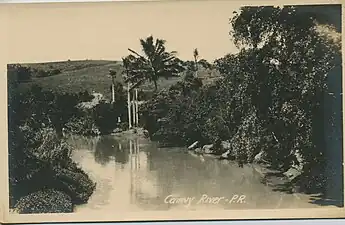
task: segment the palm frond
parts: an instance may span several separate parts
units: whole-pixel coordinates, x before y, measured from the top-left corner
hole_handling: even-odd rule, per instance
[[[137,87],[138,87],[144,83],[145,83],[145,79],[142,79],[140,80],[135,83],[130,87],[130,91]]]
[[[140,39],[140,43],[142,48],[143,55],[129,48],[131,55],[127,56],[125,60],[122,61],[126,64],[126,75],[125,82],[129,82],[136,83],[136,85],[140,85],[146,80],[155,82],[155,84],[160,77],[164,77],[167,78],[173,76],[178,76],[180,72],[184,70],[180,59],[179,61],[175,56],[178,53],[175,51],[167,52],[165,46],[166,41],[162,39],[154,39],[152,35],[144,39]]]
[[[128,49],[129,51],[134,54],[138,56],[138,57],[146,60],[146,58],[135,51],[129,48]]]

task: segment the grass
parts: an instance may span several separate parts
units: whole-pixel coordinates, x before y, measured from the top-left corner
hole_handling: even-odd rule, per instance
[[[111,83],[111,78],[108,74],[110,69],[117,71],[117,75],[116,80],[122,83],[124,83],[121,73],[123,70],[122,63],[117,61],[95,60],[83,60],[79,61],[71,61],[53,62],[29,64],[22,64],[23,66],[27,66],[33,69],[40,69],[45,70],[58,69],[62,72],[60,74],[47,77],[36,77],[32,78],[32,81],[26,83],[22,83],[20,87],[24,90],[35,84],[41,85],[43,89],[55,92],[75,93],[87,90],[91,93],[94,92],[102,93],[106,98],[110,99],[111,95],[110,87]],[[197,75],[203,79],[204,83],[208,83],[219,76],[216,71],[210,71],[201,69]],[[177,77],[167,79],[163,78],[158,81],[158,88],[160,89],[169,87],[182,78]],[[154,86],[150,83],[145,83],[141,88],[145,91],[154,91]]]

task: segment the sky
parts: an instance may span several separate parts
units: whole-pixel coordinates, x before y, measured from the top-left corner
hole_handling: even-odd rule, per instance
[[[5,28],[5,36],[0,37],[5,39],[2,43],[2,52],[6,53],[8,63],[25,63],[89,59],[118,60],[129,54],[128,47],[140,52],[139,39],[152,35],[156,38],[166,39],[167,51],[178,51],[178,57],[184,60],[193,60],[193,50],[197,47],[201,57],[211,62],[229,53],[237,53],[237,49],[230,38],[229,32],[231,28],[229,21],[234,11],[238,11],[241,5],[260,5],[260,1],[212,0],[162,0],[158,2],[123,2],[69,3],[0,4],[0,22]],[[332,14],[332,7],[320,8],[314,6],[310,8],[319,11],[327,11],[328,14]],[[264,4],[269,5],[277,4],[277,0],[266,0]],[[312,0],[314,4],[318,0]],[[304,0],[305,5],[308,0]],[[341,14],[334,12],[335,15]]]
[[[178,57],[185,60],[193,58],[193,48],[198,48],[200,57],[212,61],[229,53],[238,51],[229,37],[230,26],[229,20],[234,10],[238,10],[240,6],[232,1],[212,1],[181,1],[159,2],[128,2],[96,3],[63,3],[29,4],[7,6],[4,11],[4,6],[0,4],[0,11],[7,13],[7,48],[8,57],[11,63],[26,62],[37,62],[90,59],[121,60],[121,58],[129,54],[128,49],[140,50],[139,39],[152,35],[156,38],[161,38],[167,41],[167,51],[178,51]]]

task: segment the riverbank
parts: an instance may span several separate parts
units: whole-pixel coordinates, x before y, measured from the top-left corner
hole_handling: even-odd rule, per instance
[[[11,212],[22,214],[43,213],[72,213],[75,205],[86,203],[94,191],[96,184],[90,178],[88,174],[83,171],[81,167],[72,160],[71,155],[73,150],[69,144],[54,131],[56,130],[49,128],[42,128],[35,130],[31,127],[21,127],[17,132],[10,140],[14,137],[19,138],[9,142],[15,146],[10,147],[10,195],[10,206]],[[22,145],[27,146],[23,149]]]

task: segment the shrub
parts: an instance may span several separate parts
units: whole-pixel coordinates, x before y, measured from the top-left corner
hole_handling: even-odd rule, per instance
[[[84,116],[78,117],[74,117],[69,121],[66,123],[65,128],[68,133],[79,135],[88,136],[97,136],[101,134],[101,133],[97,126],[96,125],[92,116],[91,113],[85,113]]]
[[[50,68],[49,70],[39,69],[35,69],[37,68],[32,69],[33,74],[34,76],[39,78],[44,77],[52,76],[57,75],[61,73],[61,70],[56,68],[55,69],[51,66],[48,68]]]
[[[49,71],[49,75],[51,76],[60,74],[61,72],[61,70],[59,69],[53,69]]]
[[[36,71],[36,77],[46,77],[50,76],[49,72],[41,69],[40,69]]]
[[[84,171],[77,167],[70,157],[71,148],[64,140],[60,139],[53,129],[41,129],[35,132],[33,128],[27,127],[21,132],[14,136],[18,138],[23,135],[22,139],[16,139],[24,142],[16,146],[12,145],[9,149],[10,157],[9,166],[10,164],[10,186],[11,204],[12,206],[22,197],[44,189],[54,189],[62,191],[70,196],[72,204],[85,203],[94,191],[95,185]]]
[[[73,204],[82,204],[87,202],[89,198],[92,194],[94,190],[96,185],[84,171],[77,166],[74,162],[70,160],[66,166],[67,167],[55,167],[54,170],[56,178],[56,184],[53,186],[56,188],[63,191],[69,195]]]
[[[73,207],[71,199],[68,195],[63,192],[50,189],[48,190],[44,190],[32,193],[26,196],[21,198],[16,205],[15,209],[18,213],[25,214],[50,213],[69,213],[73,212]]]

